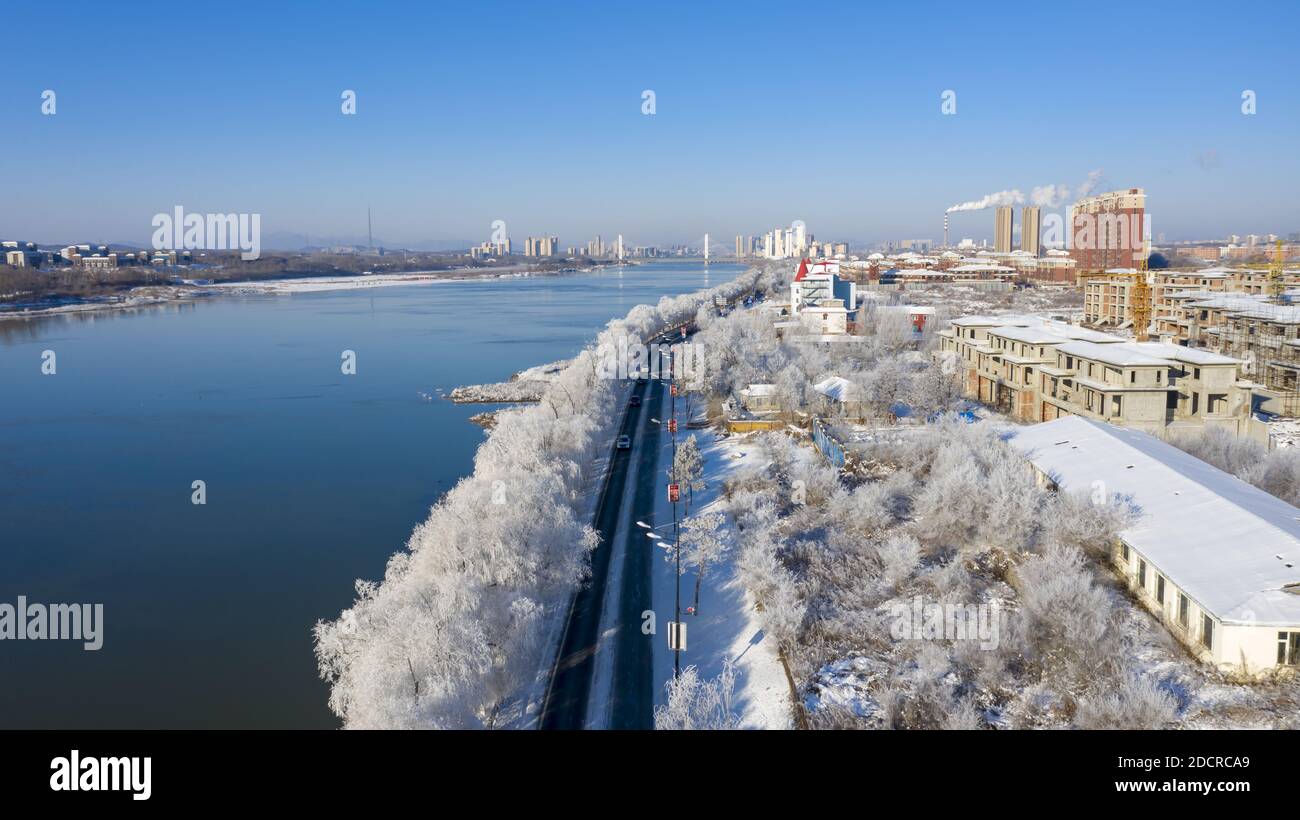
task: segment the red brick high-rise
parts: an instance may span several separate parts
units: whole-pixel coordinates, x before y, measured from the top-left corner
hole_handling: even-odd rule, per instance
[[[1093,273],[1113,268],[1135,268],[1146,253],[1144,238],[1147,225],[1145,217],[1145,193],[1140,187],[1094,195],[1078,201],[1071,208],[1069,226],[1069,248],[1071,257],[1076,260],[1078,274]]]

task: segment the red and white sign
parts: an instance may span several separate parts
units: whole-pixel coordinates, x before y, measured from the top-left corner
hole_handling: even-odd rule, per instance
[[[678,483],[670,483],[668,486],[668,499],[670,503],[678,503],[680,496],[680,488]]]
[[[678,428],[676,419],[670,419],[668,423],[668,428],[670,433],[676,433]]]

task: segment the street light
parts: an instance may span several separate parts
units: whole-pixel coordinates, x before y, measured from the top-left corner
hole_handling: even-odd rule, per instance
[[[681,556],[679,523],[677,513],[677,499],[672,497],[673,516],[674,544],[670,546],[658,541],[659,545],[675,550],[676,573],[675,592],[675,610],[672,635],[680,635],[681,613],[680,596]],[[675,405],[677,390],[670,390],[670,418],[672,423],[666,424],[658,418],[649,418],[650,422],[668,428],[672,438],[672,466],[671,483],[675,486],[677,482],[676,469],[676,445],[677,431]],[[680,674],[680,637],[676,637],[673,644],[674,658],[674,678]],[[656,538],[653,531],[660,528],[653,527],[641,521],[636,521],[637,525],[648,530],[647,537]],[[670,371],[669,384],[674,382]],[[670,496],[674,488],[670,486]]]

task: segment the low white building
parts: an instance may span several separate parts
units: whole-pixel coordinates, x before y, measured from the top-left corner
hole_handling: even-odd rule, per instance
[[[1278,666],[1300,666],[1300,510],[1148,434],[1075,416],[1017,429],[1009,442],[1028,456],[1041,483],[1057,489],[1128,497],[1139,510],[1135,522],[1122,533],[1113,553],[1115,565],[1140,600],[1201,660],[1250,675]]]
[[[807,334],[818,336],[846,335],[848,326],[848,311],[841,299],[823,299],[813,304],[804,304],[798,315],[803,329]]]
[[[839,275],[840,267],[838,262],[816,262],[810,266],[807,259],[803,259],[790,286],[790,296],[791,314],[797,314],[806,308],[814,307],[826,300],[839,299],[848,312],[852,313],[857,308],[857,296],[856,283],[841,279]]]
[[[830,376],[813,385],[813,390],[822,397],[823,410],[830,415],[853,417],[860,417],[864,415],[864,395],[861,387],[856,383],[839,376]]]
[[[755,414],[773,413],[781,411],[780,397],[775,384],[751,384],[739,391],[739,398],[744,409],[750,413]]]

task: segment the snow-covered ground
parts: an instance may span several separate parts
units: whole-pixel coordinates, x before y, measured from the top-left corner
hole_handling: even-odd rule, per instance
[[[688,647],[681,660],[682,667],[695,666],[703,679],[718,677],[726,660],[733,662],[736,677],[735,704],[742,729],[791,729],[793,709],[788,681],[773,638],[766,635],[758,620],[753,599],[738,580],[734,563],[739,549],[733,545],[719,564],[707,573],[701,586],[699,614],[681,616],[687,624]],[[712,429],[679,432],[679,443],[693,432],[703,456],[705,489],[696,491],[690,514],[724,511],[717,495],[727,477],[738,468],[761,456],[758,448],[750,443],[752,436],[720,436]],[[666,702],[666,685],[673,677],[673,654],[667,646],[667,623],[673,619],[675,600],[675,568],[663,551],[656,557],[653,578],[655,611],[660,625],[654,652],[655,706]],[[660,444],[664,449],[656,490],[655,525],[672,522],[672,505],[667,502],[667,469],[672,460],[671,437],[663,431]],[[681,577],[681,604],[683,612],[694,603],[695,572],[688,570]],[[679,503],[679,515],[685,516],[685,505]],[[728,532],[735,525],[728,519]]]
[[[570,364],[571,360],[562,361],[530,367],[515,374],[506,382],[462,386],[454,389],[449,396],[451,400],[460,403],[488,403],[531,402],[540,401],[549,383]]]
[[[533,275],[525,271],[495,274],[480,272],[470,276],[463,275],[466,271],[417,272],[393,274],[359,275],[312,277],[246,282],[219,282],[206,286],[212,289],[236,293],[285,294],[364,289],[387,287],[526,277]]]
[[[1279,448],[1292,447],[1300,443],[1300,419],[1295,419],[1278,417],[1267,422],[1272,445]]]

